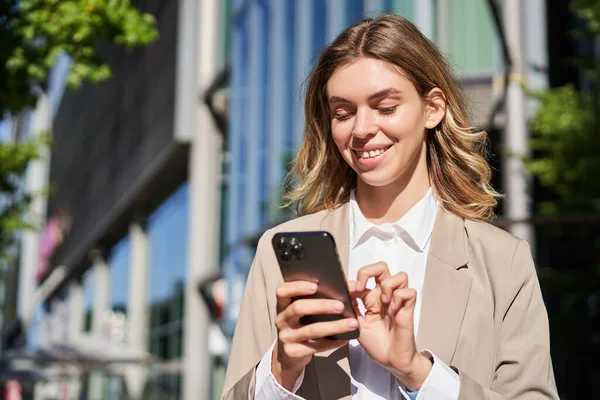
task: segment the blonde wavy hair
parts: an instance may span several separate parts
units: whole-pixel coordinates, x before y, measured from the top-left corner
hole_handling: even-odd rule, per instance
[[[311,74],[306,88],[305,111],[306,126],[304,139],[292,169],[288,175],[284,185],[293,188],[285,194],[284,200],[287,205],[295,204],[301,214],[310,214],[322,210],[335,208],[347,201],[351,190],[356,187],[357,179],[356,173],[343,159],[332,138],[326,88],[329,79],[337,69],[362,57],[367,57],[385,61],[400,68],[406,77],[411,81],[422,98],[432,89],[437,87],[443,91],[446,101],[446,113],[439,125],[427,132],[426,141],[429,176],[437,197],[446,210],[466,219],[487,220],[494,217],[494,209],[500,196],[490,185],[491,169],[486,159],[487,132],[474,130],[469,123],[466,103],[446,61],[439,51],[413,24],[401,17],[390,14],[382,14],[375,18],[368,18],[346,29],[329,45],[323,49]]]

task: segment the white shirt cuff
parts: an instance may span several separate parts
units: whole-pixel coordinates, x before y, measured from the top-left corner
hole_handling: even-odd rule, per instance
[[[417,400],[457,400],[459,395],[460,387],[460,379],[458,374],[450,367],[428,350],[423,350],[421,353],[433,360],[433,366],[429,374],[421,387],[418,391]],[[403,386],[399,384],[399,388],[404,398],[410,400],[411,398]]]
[[[254,399],[257,400],[304,400],[295,394],[301,386],[306,371],[303,369],[294,386],[292,392],[287,390],[277,382],[271,371],[272,355],[275,342],[265,354],[258,365],[256,372],[255,394]]]

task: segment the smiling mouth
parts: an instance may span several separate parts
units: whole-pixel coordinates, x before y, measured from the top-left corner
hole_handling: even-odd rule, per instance
[[[361,159],[365,159],[374,158],[379,156],[386,152],[391,146],[388,147],[369,151],[365,151],[353,150],[357,157]]]

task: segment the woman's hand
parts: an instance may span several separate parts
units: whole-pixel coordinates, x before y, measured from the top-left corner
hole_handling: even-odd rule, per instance
[[[408,276],[403,272],[391,276],[386,263],[380,262],[361,268],[358,272],[356,282],[349,282],[350,291],[354,299],[358,298],[363,301],[366,311],[364,316],[359,316],[360,330],[359,342],[373,360],[387,369],[410,390],[419,390],[432,368],[432,364],[429,359],[418,352],[414,336],[414,329],[413,318],[416,299],[416,291],[408,286]],[[376,286],[372,289],[366,289],[366,283],[371,277],[375,278]]]
[[[292,302],[293,298],[312,295],[317,292],[317,284],[304,281],[296,281],[292,282],[284,282],[277,287],[277,315],[275,323],[278,331],[278,339],[273,351],[272,364],[272,372],[276,380],[290,392],[301,372],[310,361],[315,353],[333,349],[343,346],[348,341],[342,341],[323,339],[328,336],[352,331],[358,327],[358,321],[353,318],[327,322],[320,322],[304,325],[300,324],[300,318],[307,315],[334,314],[342,314],[344,307],[343,303],[336,300],[314,299],[298,299]]]

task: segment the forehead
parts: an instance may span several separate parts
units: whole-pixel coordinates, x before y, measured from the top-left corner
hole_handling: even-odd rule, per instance
[[[400,90],[404,93],[412,92],[416,93],[414,86],[399,67],[385,61],[371,58],[362,57],[348,64],[342,66],[337,69],[328,80],[326,90],[328,96],[336,95],[348,98],[366,96],[388,88],[395,88]]]

